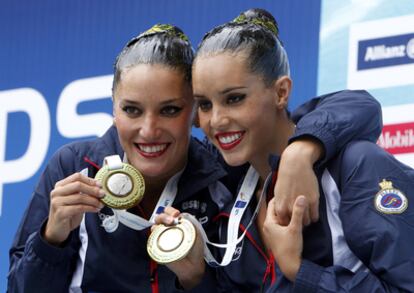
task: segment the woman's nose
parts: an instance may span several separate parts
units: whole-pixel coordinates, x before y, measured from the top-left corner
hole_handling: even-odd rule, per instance
[[[228,125],[229,121],[229,119],[226,113],[225,109],[223,109],[220,107],[213,107],[212,109],[210,121],[210,126],[213,128],[218,129],[222,129]]]
[[[142,122],[142,124],[140,127],[140,136],[145,139],[149,141],[155,140],[155,139],[159,138],[161,134],[160,125],[158,118],[154,115],[153,114],[150,114],[146,115]]]

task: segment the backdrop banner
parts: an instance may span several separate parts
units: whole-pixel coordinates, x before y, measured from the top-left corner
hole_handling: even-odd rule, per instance
[[[339,1],[323,0],[322,4],[318,82],[318,94],[345,88],[356,89],[366,89],[382,104],[384,129],[377,143],[404,163],[414,167],[414,9],[413,2],[409,0],[387,1],[380,0],[362,1]]]

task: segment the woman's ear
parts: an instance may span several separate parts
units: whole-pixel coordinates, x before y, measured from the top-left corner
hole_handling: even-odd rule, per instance
[[[284,109],[287,107],[290,93],[291,92],[292,84],[292,80],[287,76],[283,76],[276,80],[275,84],[275,89],[277,94],[276,107],[279,109]]]

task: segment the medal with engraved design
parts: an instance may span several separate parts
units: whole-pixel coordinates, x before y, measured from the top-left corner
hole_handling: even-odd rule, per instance
[[[109,207],[116,209],[127,209],[133,207],[141,201],[144,195],[145,187],[144,179],[140,172],[131,165],[121,162],[121,161],[118,155],[106,157],[104,166],[99,171],[94,178],[100,181],[105,192],[105,197],[100,200]]]
[[[149,238],[147,244],[147,250],[150,257],[159,264],[166,264],[183,259],[188,254],[195,242],[196,236],[196,230],[193,224],[188,220],[182,217],[180,217],[177,224],[170,226],[166,226],[162,224],[156,225]]]

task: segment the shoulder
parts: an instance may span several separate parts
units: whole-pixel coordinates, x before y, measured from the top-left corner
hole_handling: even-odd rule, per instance
[[[60,147],[54,154],[51,161],[59,162],[62,164],[69,162],[75,160],[73,159],[81,158],[86,155],[91,148],[96,142],[96,140],[90,140],[86,141],[78,141],[67,144]]]
[[[340,90],[342,91],[333,92],[322,95],[315,98],[314,99],[324,100],[324,99],[333,97],[336,98],[341,98],[364,99],[368,99],[374,102],[379,106],[380,105],[378,101],[368,92],[365,90]]]
[[[46,167],[46,172],[55,172],[59,173],[64,177],[65,177],[75,172],[78,172],[90,165],[85,161],[92,149],[96,148],[96,144],[103,144],[97,139],[92,140],[78,141],[67,144],[62,146],[53,154]]]
[[[354,141],[346,145],[337,157],[331,160],[328,166],[329,171],[343,193],[342,196],[354,198],[361,198],[363,193],[366,192],[366,195],[375,194],[379,191],[379,183],[385,179],[394,183],[396,187],[402,190],[409,191],[414,189],[413,183],[414,181],[414,170],[410,167],[397,160],[396,158],[374,143],[360,140],[362,141]]]
[[[84,140],[80,140],[69,143],[61,147],[55,152],[50,161],[51,164],[57,164],[66,169],[74,170],[74,172],[80,171],[82,169],[91,165],[85,161],[90,161],[97,165],[102,163],[105,156],[115,154],[122,155],[123,151],[120,145],[116,130],[116,128],[112,126],[108,130],[102,137],[95,138]]]
[[[353,141],[349,143],[344,147],[339,156],[343,171],[349,170],[353,170],[356,168],[368,168],[374,170],[380,168],[387,168],[393,166],[401,166],[402,168],[402,163],[398,162],[393,155],[390,154],[376,144],[372,142],[364,140],[359,140],[357,141]]]

